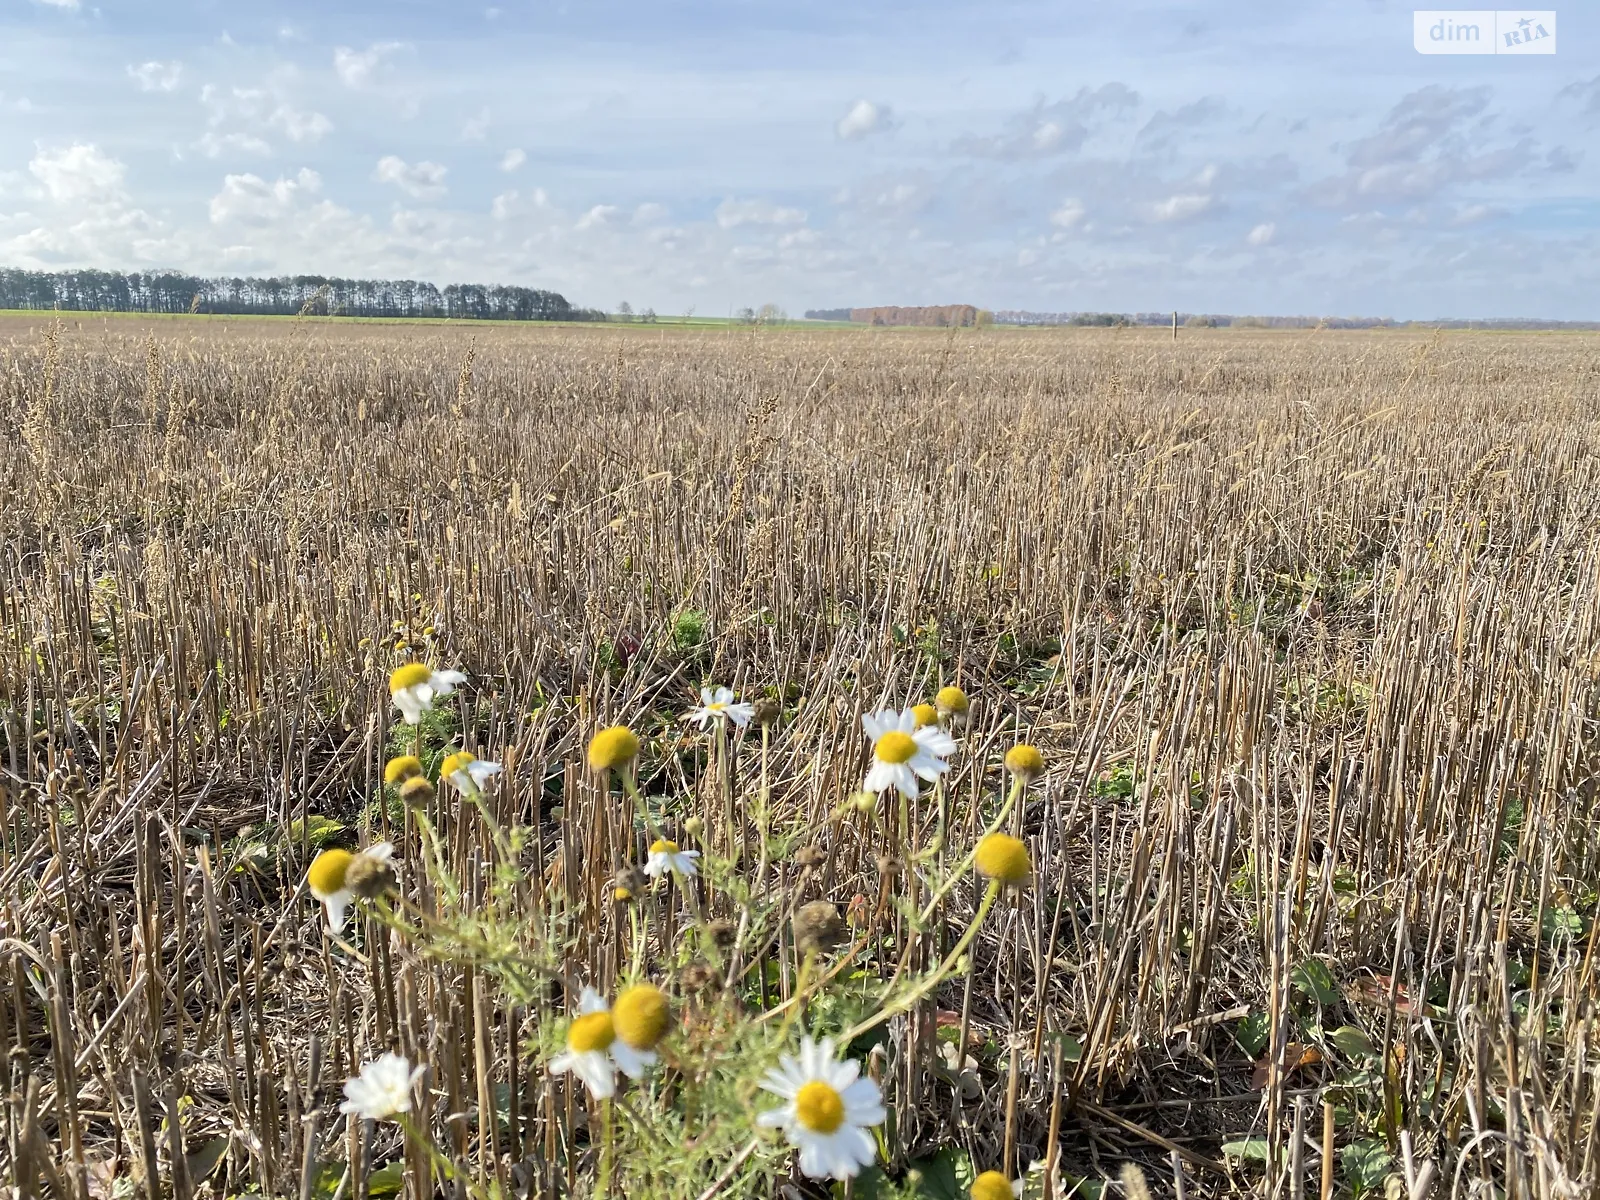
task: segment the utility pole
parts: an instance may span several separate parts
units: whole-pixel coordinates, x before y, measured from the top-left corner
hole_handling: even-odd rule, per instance
[[[1175,309],[1172,314],[1172,336],[1174,341],[1177,341],[1178,331],[1178,314]]]

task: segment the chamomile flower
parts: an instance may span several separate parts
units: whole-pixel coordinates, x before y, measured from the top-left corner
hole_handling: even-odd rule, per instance
[[[591,987],[586,986],[581,994],[579,1012],[568,1027],[566,1050],[551,1061],[550,1069],[553,1074],[575,1073],[585,1084],[596,1099],[608,1099],[615,1094],[615,1065],[611,1053],[616,1037],[612,1014],[602,997]]]
[[[641,751],[638,737],[627,726],[613,726],[598,731],[590,740],[587,751],[587,757],[590,767],[597,772],[630,767]]]
[[[921,728],[937,724],[939,720],[939,713],[935,705],[924,703],[914,705],[912,710],[916,720],[916,728]]]
[[[343,849],[331,849],[320,852],[308,870],[307,881],[310,892],[325,907],[328,925],[336,933],[342,929],[346,911],[357,896],[376,897],[392,879],[394,871],[394,846],[387,842],[380,842],[354,853]]]
[[[755,714],[754,704],[735,702],[733,690],[726,687],[702,687],[700,691],[702,705],[690,709],[682,719],[695,721],[702,731],[715,722],[727,719],[742,729],[749,725]]]
[[[503,769],[499,763],[476,759],[470,752],[458,751],[446,757],[440,766],[440,778],[452,784],[465,796],[473,796],[480,793],[485,782]]]
[[[768,1072],[760,1086],[787,1101],[782,1107],[758,1114],[757,1124],[782,1129],[791,1145],[798,1148],[800,1172],[811,1178],[850,1179],[876,1160],[876,1143],[868,1128],[882,1123],[887,1118],[877,1083],[859,1076],[859,1064],[853,1060],[835,1061],[832,1038],[817,1042],[806,1036],[802,1041],[799,1057],[783,1055],[778,1068]]]
[[[867,736],[873,742],[873,762],[863,782],[863,789],[877,794],[894,787],[908,797],[916,797],[919,787],[918,778],[932,782],[948,769],[947,757],[956,750],[956,742],[938,725],[918,726],[915,710],[908,708],[898,713],[890,709],[862,717]]]
[[[341,1113],[357,1115],[368,1120],[383,1120],[411,1110],[412,1104],[412,1089],[425,1072],[424,1066],[412,1067],[405,1057],[391,1052],[363,1065],[358,1076],[347,1080],[343,1088],[346,1099],[340,1106]]]
[[[655,1048],[665,1035],[670,1021],[670,1010],[666,996],[660,989],[649,983],[639,983],[626,988],[618,994],[612,1010],[612,1021],[615,1038],[610,1047],[611,1058],[618,1068],[631,1079],[638,1080],[648,1067],[656,1063],[658,1057]]]
[[[451,694],[456,686],[466,682],[467,676],[460,671],[449,670],[436,672],[424,664],[412,662],[398,668],[391,674],[389,682],[392,699],[408,724],[419,724],[424,713],[431,710],[434,698]]]
[[[693,850],[681,850],[676,842],[660,838],[650,846],[649,855],[643,869],[646,875],[653,879],[658,879],[669,871],[684,878],[692,878],[698,875],[697,861],[701,852]]]
[[[1024,842],[1010,835],[996,832],[986,835],[979,843],[974,853],[974,867],[983,875],[1004,885],[1016,886],[1026,882],[1032,871],[1030,856]]]
[[[991,1170],[982,1173],[975,1178],[969,1190],[970,1200],[1013,1200],[1021,1191],[1002,1172]]]

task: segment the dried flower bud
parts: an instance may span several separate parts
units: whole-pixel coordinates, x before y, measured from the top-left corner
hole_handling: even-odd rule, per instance
[[[844,934],[844,923],[837,907],[833,903],[818,900],[808,903],[797,910],[793,919],[793,928],[796,947],[803,953],[822,953],[836,945]]]
[[[697,841],[703,841],[705,826],[704,820],[698,816],[691,816],[684,821],[683,827],[686,834]]]
[[[794,860],[797,865],[808,870],[815,869],[825,864],[829,856],[820,847],[813,845],[807,845],[799,849],[794,856]]]
[[[709,923],[707,930],[714,944],[720,948],[725,949],[733,944],[737,930],[735,925],[732,921],[725,919],[719,919]]]
[[[681,989],[687,994],[698,994],[716,987],[719,982],[718,974],[704,961],[695,961],[684,967],[679,977]]]
[[[366,899],[373,899],[384,894],[394,886],[395,876],[393,869],[387,862],[374,856],[359,853],[351,861],[345,873],[345,887],[357,896]]]
[[[753,717],[758,724],[769,727],[775,724],[781,715],[781,705],[775,700],[768,698],[763,698],[753,702]]]
[[[889,879],[897,878],[903,872],[904,864],[900,859],[892,855],[883,854],[877,857],[876,864],[879,875]]]
[[[403,802],[413,807],[426,807],[435,797],[435,788],[425,776],[417,775],[407,779],[401,784],[399,792]]]

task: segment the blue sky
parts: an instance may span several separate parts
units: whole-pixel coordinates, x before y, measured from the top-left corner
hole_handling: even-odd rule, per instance
[[[524,0],[362,3],[0,0],[0,265],[53,269],[80,266],[244,274],[297,272],[544,285],[580,304],[714,315],[771,302],[786,308],[964,302],[1003,309],[1600,318],[1600,166],[1589,149],[1600,129],[1600,11],[1560,8],[1556,56],[1419,56],[1412,47],[1412,8],[1380,1],[1216,4],[862,0],[786,5],[750,0]]]

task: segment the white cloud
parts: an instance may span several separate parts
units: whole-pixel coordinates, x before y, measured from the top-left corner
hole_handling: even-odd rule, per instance
[[[514,148],[507,151],[502,158],[500,164],[500,170],[509,173],[518,170],[526,161],[527,155],[521,148]]]
[[[36,2],[52,7],[75,11],[80,7],[80,0],[36,0]]]
[[[289,213],[301,199],[321,193],[321,179],[317,172],[303,167],[293,178],[282,178],[270,183],[253,174],[230,174],[225,177],[222,190],[212,197],[209,207],[212,224],[266,225],[273,222]]]
[[[394,185],[406,194],[419,199],[438,198],[446,193],[444,179],[448,168],[429,161],[420,161],[414,164],[408,164],[398,156],[390,155],[380,158],[373,177],[380,182]]]
[[[349,88],[358,89],[365,87],[371,82],[376,71],[386,58],[403,48],[403,42],[378,42],[361,51],[343,46],[336,48],[334,55],[334,67],[341,81]]]
[[[137,82],[141,90],[147,92],[170,92],[176,89],[180,80],[183,64],[177,60],[166,62],[151,60],[136,67],[130,64],[127,68],[127,75]]]
[[[261,138],[251,134],[236,132],[221,134],[208,130],[194,143],[208,158],[217,158],[229,153],[260,155],[269,155],[272,150],[271,145]]]
[[[856,140],[891,127],[891,109],[886,105],[879,105],[863,99],[856,102],[848,112],[836,123],[836,135],[845,140]]]
[[[748,224],[796,225],[805,223],[807,216],[806,211],[795,208],[778,206],[767,200],[735,200],[729,197],[721,203],[716,211],[716,223],[725,230]]]
[[[582,230],[608,225],[621,211],[618,206],[601,204],[594,206],[582,215],[575,224],[575,229]]]
[[[1059,207],[1049,214],[1051,223],[1063,229],[1071,229],[1081,223],[1087,212],[1085,205],[1079,200],[1075,198],[1069,198]]]
[[[1257,225],[1251,229],[1246,239],[1251,246],[1264,246],[1270,244],[1275,237],[1276,227],[1274,223],[1266,222]]]
[[[194,145],[210,158],[230,152],[269,154],[272,147],[263,135],[276,132],[297,143],[315,143],[333,130],[333,123],[322,113],[298,109],[282,96],[290,87],[281,78],[268,88],[235,87],[226,92],[208,83],[201,91],[201,103],[209,110],[207,131]]]
[[[1200,215],[1211,209],[1214,203],[1213,196],[1202,194],[1189,193],[1174,195],[1149,207],[1152,220],[1159,222],[1170,222],[1186,220]]]
[[[660,223],[668,216],[668,211],[662,204],[651,202],[646,202],[637,206],[632,217],[632,223],[638,226],[655,225]]]
[[[29,164],[29,170],[43,185],[50,198],[58,202],[76,202],[114,198],[121,195],[126,169],[121,162],[107,155],[92,143],[76,143],[64,149],[39,151]]]
[[[461,136],[463,140],[474,142],[483,141],[486,137],[490,125],[491,115],[488,108],[483,108],[473,117],[467,120],[463,126]]]

